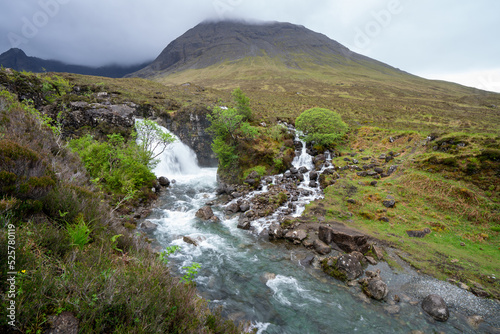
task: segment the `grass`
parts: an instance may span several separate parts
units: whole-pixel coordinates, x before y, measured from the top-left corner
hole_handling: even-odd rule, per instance
[[[325,189],[325,199],[309,204],[305,212],[306,217],[317,212],[317,207],[324,208],[326,221],[341,221],[398,248],[403,259],[420,271],[442,279],[453,278],[470,285],[479,282],[497,299],[500,295],[500,287],[494,277],[500,270],[500,232],[500,207],[495,200],[498,195],[498,175],[489,173],[490,167],[494,171],[500,167],[498,163],[482,161],[482,173],[467,175],[466,160],[478,161],[484,149],[484,144],[496,145],[500,142],[498,137],[486,135],[453,134],[440,137],[434,142],[426,143],[424,136],[415,132],[401,132],[365,127],[352,134],[339,150],[342,155],[332,161],[337,166],[348,164],[343,159],[347,153],[357,152],[356,158],[363,162],[360,157],[367,156],[377,158],[379,154],[392,151],[400,154],[385,166],[397,164],[398,170],[387,178],[379,179],[375,187],[368,185],[372,179],[358,176],[353,172],[341,172],[341,178],[334,184]],[[439,153],[439,144],[458,137],[468,144],[452,153]],[[442,165],[442,171],[429,171],[429,165],[425,163],[432,156],[437,156],[438,160],[453,158],[458,164]],[[423,238],[409,238],[406,230],[422,230],[429,227],[432,232]],[[382,203],[388,196],[393,196],[397,202],[394,208],[386,208]],[[347,202],[347,199],[355,199],[354,203]],[[388,218],[389,222],[382,221],[383,217]]]

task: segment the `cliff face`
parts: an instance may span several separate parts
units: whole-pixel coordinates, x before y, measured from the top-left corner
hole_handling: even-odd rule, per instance
[[[167,128],[180,138],[182,142],[190,147],[197,155],[199,165],[203,167],[217,167],[218,163],[218,160],[212,150],[211,145],[213,137],[205,131],[210,125],[210,121],[206,118],[209,111],[205,106],[199,105],[195,105],[182,108],[175,112],[173,115],[169,114],[164,114],[160,116]]]

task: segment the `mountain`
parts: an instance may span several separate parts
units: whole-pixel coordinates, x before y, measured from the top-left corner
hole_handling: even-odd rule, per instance
[[[119,78],[136,71],[146,66],[150,62],[141,64],[129,66],[112,65],[99,67],[91,67],[66,64],[62,62],[53,60],[45,60],[40,58],[27,56],[23,50],[15,48],[13,48],[0,55],[0,65],[6,68],[11,68],[18,71],[43,72],[64,72],[89,75],[101,76],[115,78]]]
[[[322,34],[310,30],[302,26],[286,23],[275,22],[255,24],[238,21],[223,21],[219,22],[203,22],[191,29],[169,44],[151,64],[143,69],[131,75],[141,77],[164,77],[171,74],[193,69],[203,69],[216,65],[240,63],[249,59],[283,65],[286,69],[307,70],[313,65],[330,67],[335,69],[363,67],[373,69],[382,73],[399,73],[400,71],[385,64],[353,52],[344,46]]]

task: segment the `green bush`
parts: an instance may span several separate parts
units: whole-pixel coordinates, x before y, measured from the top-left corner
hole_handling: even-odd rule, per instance
[[[156,176],[151,172],[150,168],[152,164],[151,157],[139,146],[132,141],[126,143],[123,137],[118,134],[108,135],[108,142],[99,142],[89,135],[73,140],[69,143],[69,147],[80,156],[87,170],[96,183],[105,190],[121,196],[132,193],[139,193],[144,186],[150,187]]]
[[[303,132],[305,136],[304,140],[307,142],[313,142],[320,145],[329,146],[333,144],[344,136],[348,130],[347,124],[343,122],[339,114],[328,109],[320,108],[313,108],[305,111],[296,119],[295,123],[297,130]]]

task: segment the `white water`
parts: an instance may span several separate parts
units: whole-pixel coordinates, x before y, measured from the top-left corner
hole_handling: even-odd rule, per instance
[[[237,217],[224,217],[223,207],[213,206],[214,213],[221,219],[220,223],[203,222],[195,218],[196,211],[207,203],[216,199],[216,168],[198,168],[195,155],[186,146],[179,142],[162,154],[160,163],[154,173],[176,180],[161,197],[159,205],[148,219],[160,225],[155,236],[162,248],[177,244],[182,249],[170,257],[173,271],[179,275],[186,273],[184,267],[196,262],[202,264],[195,281],[202,296],[211,301],[210,306],[223,306],[225,314],[237,320],[251,321],[253,327],[260,333],[408,333],[416,329],[424,332],[443,331],[447,333],[474,333],[468,328],[455,322],[451,325],[428,322],[413,306],[403,305],[399,316],[391,316],[383,311],[383,304],[376,302],[368,304],[362,302],[349,292],[343,285],[319,272],[305,268],[297,262],[305,254],[303,249],[290,251],[280,245],[260,240],[254,232],[244,231],[237,228]],[[312,195],[299,197],[294,215],[300,215],[306,203],[321,196],[319,188],[309,188],[307,176],[298,188],[311,191]],[[303,144],[301,154],[292,162],[295,168],[305,166],[312,170],[312,161]],[[266,217],[252,223],[258,233],[266,225],[266,221],[273,221],[274,217]],[[183,242],[182,236],[188,236],[198,242],[198,247]],[[284,175],[276,175],[272,179],[274,183]],[[262,193],[267,190],[265,185],[263,190],[255,193]]]

